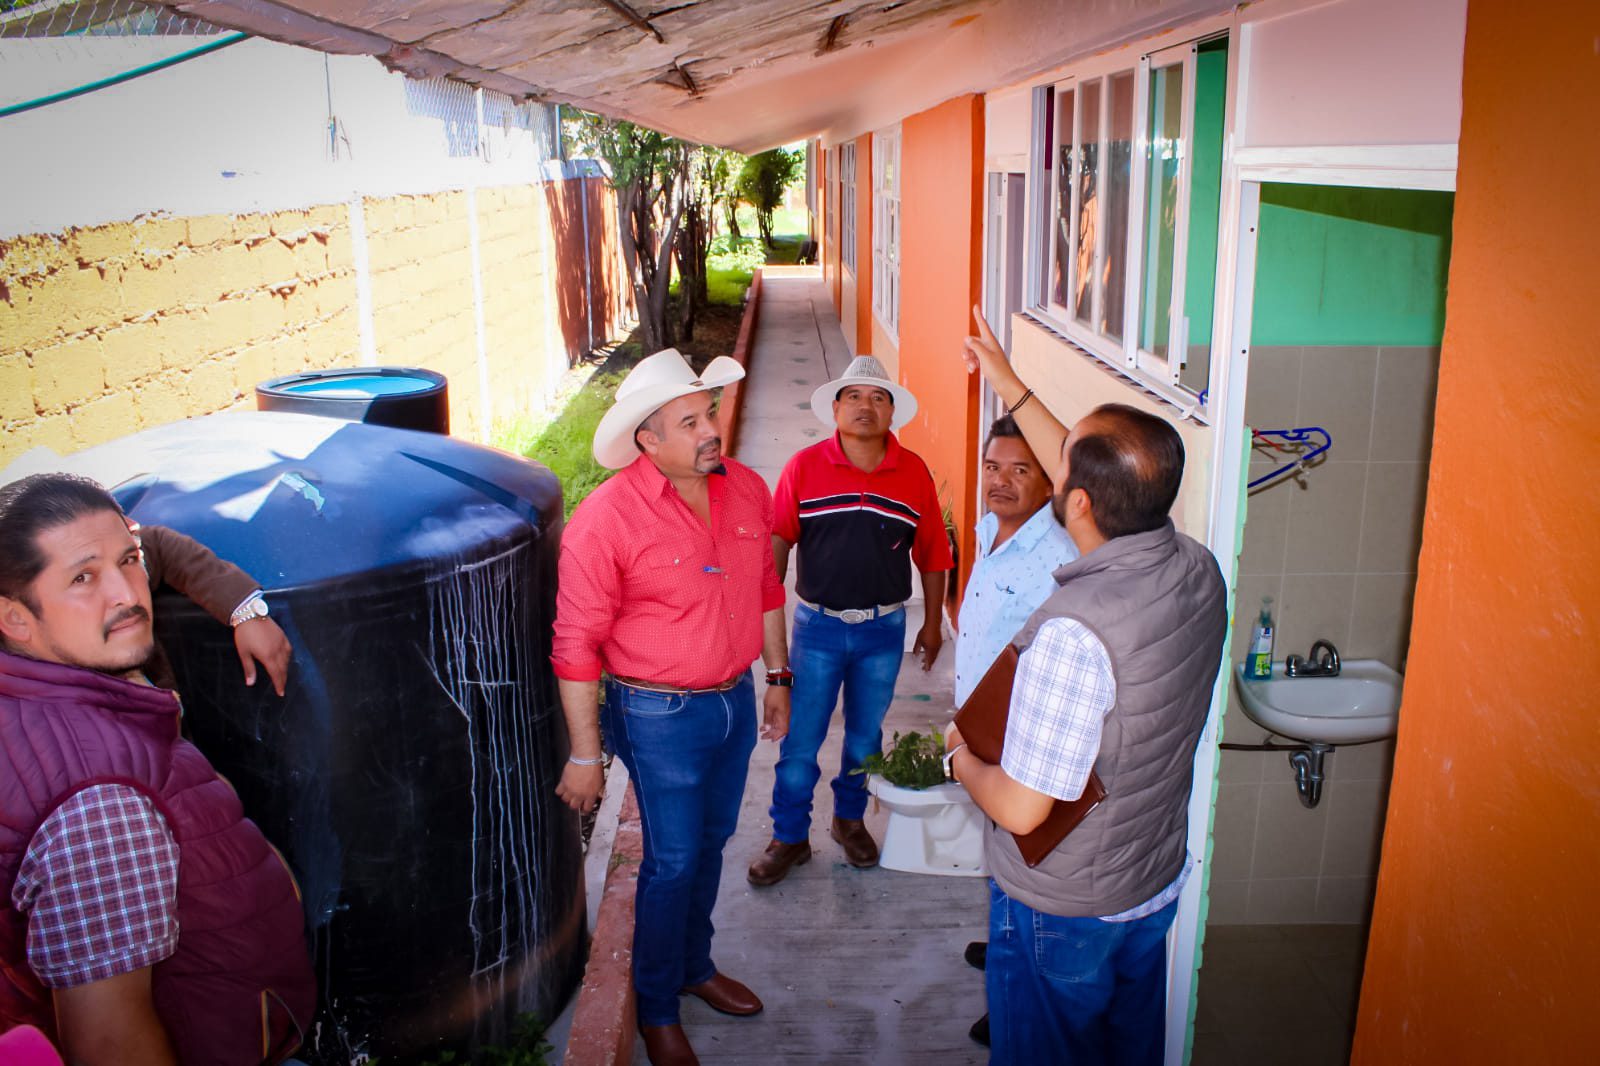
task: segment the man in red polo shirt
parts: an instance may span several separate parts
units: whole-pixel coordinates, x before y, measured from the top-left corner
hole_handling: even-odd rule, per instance
[[[741,366],[720,356],[697,377],[676,350],[668,349],[644,359],[622,383],[592,442],[596,461],[619,472],[580,503],[563,533],[552,660],[571,739],[571,755],[556,793],[578,812],[593,810],[602,788],[599,679],[607,673],[603,723],[608,742],[630,772],[644,827],[644,851],[635,894],[634,977],[639,1027],[654,1066],[698,1062],[679,1022],[678,995],[691,993],[725,1014],[759,1013],[763,1004],[748,987],[718,972],[709,949],[724,846],[735,827],[756,735],[752,662],[760,653],[768,669],[761,736],[779,740],[787,731],[790,683],[784,629],[784,591],[772,555],[773,501],[761,476],[723,455],[710,391],[744,377]]]
[[[757,886],[773,885],[810,857],[809,832],[813,792],[821,774],[817,757],[842,687],[845,732],[838,775],[833,779],[834,813],[830,832],[852,866],[871,867],[878,862],[878,848],[862,822],[866,801],[865,776],[857,772],[868,755],[881,751],[882,727],[900,671],[913,564],[921,575],[925,601],[924,620],[913,649],[930,669],[939,651],[946,574],[953,564],[937,492],[924,460],[901,446],[892,432],[916,414],[916,397],[891,379],[876,358],[859,355],[840,378],[822,385],[812,396],[812,410],[836,435],[797,453],[784,468],[776,492],[775,558],[779,574],[785,573],[791,546],[799,546],[796,607],[791,647],[795,671],[792,722],[777,764],[772,804],[773,840],[748,869],[748,880]]]

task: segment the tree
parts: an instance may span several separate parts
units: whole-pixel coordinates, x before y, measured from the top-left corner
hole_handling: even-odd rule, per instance
[[[620,239],[625,267],[629,273],[646,350],[652,352],[673,346],[673,327],[667,316],[673,256],[691,192],[689,166],[695,147],[649,128],[580,111],[574,132],[583,148],[602,159],[610,168],[609,184],[616,196]]]
[[[780,147],[747,158],[736,183],[738,194],[755,208],[761,236],[766,247],[773,248],[772,215],[781,203],[785,189],[804,171],[804,155],[801,151],[790,152]]]

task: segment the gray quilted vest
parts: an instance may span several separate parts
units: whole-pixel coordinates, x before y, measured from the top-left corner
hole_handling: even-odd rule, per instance
[[[1074,618],[1094,633],[1108,650],[1116,685],[1116,701],[1106,717],[1096,768],[1107,790],[1107,797],[1038,867],[1027,868],[1010,834],[990,822],[984,844],[989,873],[1009,896],[1040,912],[1069,917],[1097,917],[1119,913],[1153,898],[1180,874],[1186,854],[1186,817],[1197,742],[1207,716],[1227,626],[1225,584],[1212,554],[1196,541],[1175,531],[1170,521],[1158,530],[1114,539],[1055,572],[1056,588],[1014,639],[1021,650],[1030,646],[1040,625],[1051,618]]]

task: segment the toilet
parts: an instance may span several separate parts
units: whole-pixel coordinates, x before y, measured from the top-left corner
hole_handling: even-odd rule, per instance
[[[878,775],[868,775],[868,790],[890,812],[878,864],[884,868],[906,872],[959,876],[985,876],[981,843],[986,818],[960,784],[946,783],[924,789],[909,789],[893,785]]]

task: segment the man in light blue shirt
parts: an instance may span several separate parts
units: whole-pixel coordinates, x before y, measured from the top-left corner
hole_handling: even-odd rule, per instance
[[[1055,587],[1053,571],[1078,558],[1078,550],[1050,511],[1051,482],[1010,415],[995,420],[984,449],[982,481],[987,512],[977,524],[979,555],[971,573],[959,611],[955,669],[955,704],[959,707],[1010,640]]]
[[[955,667],[955,704],[959,708],[1001,652],[1055,587],[1053,571],[1079,557],[1078,550],[1050,509],[1052,484],[1012,417],[1006,414],[992,424],[983,454],[983,489],[987,511],[977,525],[979,554],[969,578],[959,612]],[[985,942],[973,942],[965,951],[968,962],[981,968],[986,954]],[[969,1031],[979,1044],[988,1045],[988,1015],[983,1016]]]

